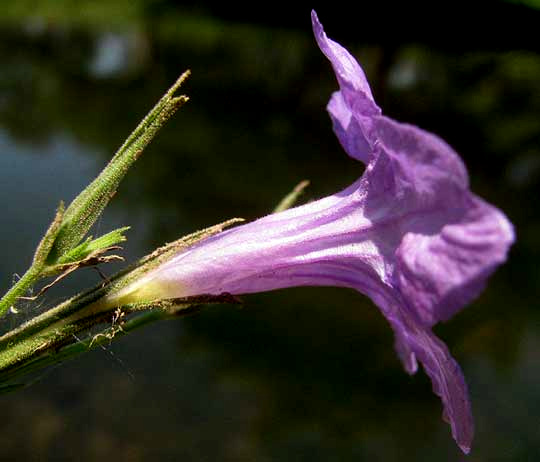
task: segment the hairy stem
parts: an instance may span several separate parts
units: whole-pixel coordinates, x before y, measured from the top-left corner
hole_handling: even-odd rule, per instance
[[[128,320],[121,326],[121,330],[110,327],[95,335],[69,344],[58,348],[54,354],[42,354],[17,366],[0,368],[0,383],[5,384],[33,372],[41,370],[49,366],[62,363],[66,361],[74,358],[93,349],[110,343],[140,328],[157,321],[165,319],[172,319],[172,316],[163,311],[153,310],[134,317]],[[7,391],[17,390],[19,387],[11,385],[0,385],[0,391],[3,387]],[[72,334],[72,339],[76,340],[74,336],[77,334]]]
[[[19,297],[24,296],[28,291],[37,281],[40,277],[40,269],[33,264],[25,273],[10,289],[2,298],[0,301],[0,317],[9,310],[9,309],[15,305]]]
[[[155,321],[174,318],[192,313],[201,309],[204,304],[227,303],[239,303],[238,299],[228,294],[222,294],[217,296],[205,295],[201,296],[157,301],[148,303],[132,304],[111,308],[105,311],[96,312],[91,309],[92,303],[88,303],[85,310],[79,304],[79,310],[76,314],[49,325],[31,335],[20,335],[18,340],[12,341],[0,352],[0,388],[15,378],[76,356],[105,343],[109,343],[137,329]],[[80,341],[77,335],[103,323],[110,323],[109,327]],[[128,315],[137,313],[145,310],[145,313],[126,319]]]

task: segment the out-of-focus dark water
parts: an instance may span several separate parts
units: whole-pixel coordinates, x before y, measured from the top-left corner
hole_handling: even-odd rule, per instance
[[[311,37],[309,8],[298,23],[278,22],[275,15],[234,16],[233,12],[182,6],[166,1],[137,2],[144,15],[117,9],[127,2],[110,2],[110,19],[90,20],[64,0],[56,8],[6,12],[0,26],[0,192],[2,203],[0,286],[3,292],[24,270],[60,199],[70,201],[99,171],[143,115],[183,70],[194,71],[184,90],[192,99],[169,123],[131,171],[98,226],[96,233],[132,224],[124,255],[130,261],[179,236],[234,216],[252,219],[269,212],[297,182],[308,177],[312,183],[303,200],[315,199],[347,186],[361,174],[363,168],[345,155],[334,136],[324,107],[336,85],[331,69]],[[244,307],[211,307],[196,316],[153,326],[50,371],[28,389],[1,397],[0,460],[363,461],[404,461],[463,460],[441,416],[441,406],[423,373],[407,377],[394,353],[390,328],[370,301],[353,291],[331,288],[301,288],[244,297]],[[459,151],[468,166],[474,191],[504,210],[516,226],[518,241],[507,264],[494,275],[483,295],[452,320],[436,328],[462,366],[470,388],[477,433],[469,461],[531,461],[540,459],[540,327],[538,309],[540,222],[537,201],[540,183],[540,57],[538,46],[515,34],[506,42],[493,32],[443,46],[436,29],[395,39],[338,27],[339,22],[319,12],[330,36],[349,48],[364,66],[385,114],[437,132]],[[2,322],[4,329],[99,279],[94,271],[84,270],[36,305],[21,305],[21,313]],[[536,10],[496,3],[527,23],[540,14]]]

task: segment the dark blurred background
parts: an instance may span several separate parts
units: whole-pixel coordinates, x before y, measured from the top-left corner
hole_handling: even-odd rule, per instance
[[[516,226],[518,238],[508,263],[495,274],[482,296],[449,322],[436,328],[464,369],[471,394],[477,434],[469,461],[540,461],[540,328],[538,307],[540,224],[537,200],[540,184],[540,6],[538,1],[371,2],[308,4],[285,2],[241,4],[155,0],[20,0],[0,5],[0,195],[2,202],[0,288],[3,292],[26,266],[60,199],[69,201],[95,176],[139,120],[184,69],[194,72],[184,89],[192,99],[163,130],[129,174],[95,232],[105,232],[119,225],[132,225],[124,255],[131,261],[182,235],[237,215],[251,220],[269,212],[297,182],[308,177],[312,184],[302,200],[316,199],[347,186],[362,173],[362,167],[344,154],[332,132],[325,106],[336,84],[331,68],[318,49],[311,34],[310,9],[315,7],[329,36],[346,46],[360,61],[386,114],[438,133],[459,151],[469,168],[473,190],[504,210]],[[356,292],[332,288],[303,288],[246,296],[244,307],[213,306],[190,318],[159,324],[47,372],[25,390],[1,397],[0,460],[35,461],[59,460],[306,461],[464,461],[441,417],[441,405],[423,371],[411,378],[404,373],[393,350],[391,330],[374,305]],[[84,270],[37,304],[20,306],[20,313],[2,321],[4,330],[100,279],[94,271]]]

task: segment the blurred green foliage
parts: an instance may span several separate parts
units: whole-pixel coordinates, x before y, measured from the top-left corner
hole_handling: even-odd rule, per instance
[[[110,1],[102,0],[20,0],[15,2],[6,2],[2,4],[2,22],[20,23],[21,20],[26,21],[36,20],[71,26],[76,25],[90,27],[99,27],[103,25],[124,25],[143,19],[144,6],[150,2],[146,0],[116,0]]]

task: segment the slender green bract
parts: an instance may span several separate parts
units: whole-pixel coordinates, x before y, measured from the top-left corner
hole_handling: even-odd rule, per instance
[[[101,214],[111,198],[115,194],[119,184],[128,170],[141,154],[160,129],[188,99],[185,95],[175,97],[174,94],[189,75],[189,71],[182,75],[142,121],[117,152],[106,167],[92,183],[76,197],[66,210],[59,232],[47,260],[52,263],[69,251],[82,240],[90,228]]]
[[[79,194],[65,210],[62,202],[52,222],[37,248],[31,266],[0,300],[0,316],[5,315],[8,310],[16,305],[18,300],[25,297],[33,286],[40,280],[46,277],[58,276],[58,278],[38,292],[38,296],[51,285],[78,268],[120,259],[118,255],[103,255],[109,251],[117,249],[117,245],[125,240],[124,234],[128,227],[120,228],[95,239],[89,237],[84,240],[88,232],[116,192],[120,182],[126,173],[161,128],[188,99],[186,95],[174,96],[191,72],[185,71],[130,135],[98,177]]]
[[[286,210],[290,208],[297,202],[299,198],[303,193],[305,189],[309,186],[309,180],[303,180],[295,186],[293,190],[284,197],[274,209],[272,213],[278,213],[282,211]]]

